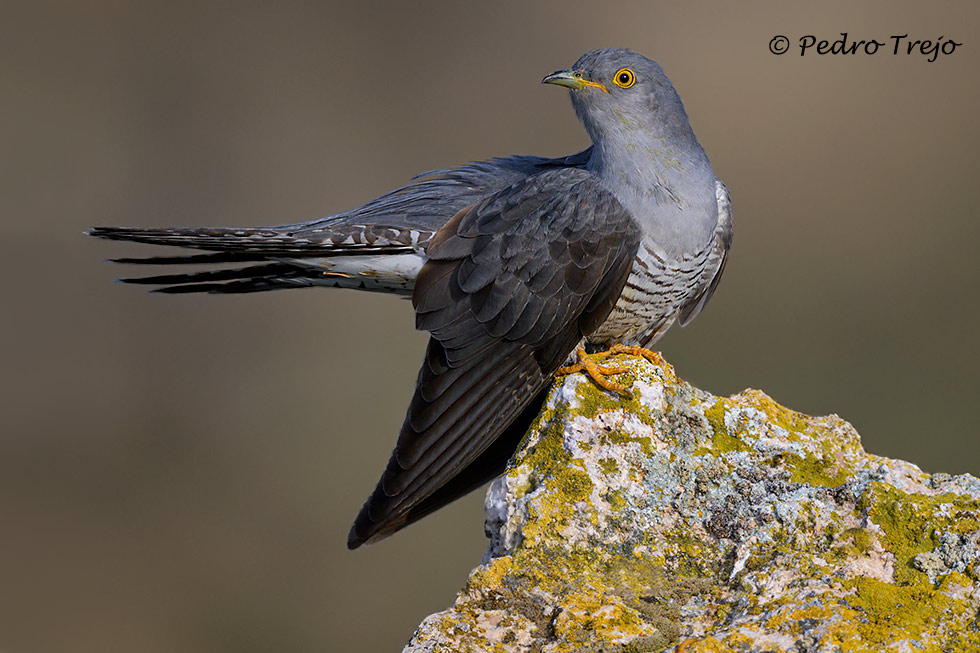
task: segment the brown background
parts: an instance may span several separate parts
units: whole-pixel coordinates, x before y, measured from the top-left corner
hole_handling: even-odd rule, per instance
[[[422,171],[493,154],[569,154],[587,144],[563,92],[537,82],[592,47],[629,46],[660,61],[676,84],[704,148],[735,199],[737,235],[725,279],[707,311],[689,328],[670,333],[661,346],[682,377],[718,394],[760,387],[782,403],[810,413],[836,412],[855,423],[871,452],[912,460],[927,470],[977,473],[978,177],[980,170],[980,5],[971,2],[757,3],[307,3],[264,5],[121,1],[5,4],[0,30],[0,223],[3,274],[0,476],[0,648],[15,653],[397,650],[424,615],[447,606],[483,549],[481,491],[375,547],[345,551],[346,529],[388,459],[424,346],[408,304],[385,296],[315,290],[236,297],[165,297],[110,283],[120,273],[101,259],[147,251],[81,236],[89,225],[272,224],[320,216],[361,203]],[[835,37],[846,29],[853,38],[946,37],[965,43],[956,53],[931,64],[919,56],[824,56],[768,53],[773,35]]]

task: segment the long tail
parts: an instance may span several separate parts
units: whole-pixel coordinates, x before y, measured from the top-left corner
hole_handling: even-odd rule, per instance
[[[261,228],[198,228],[152,229],[97,227],[87,233],[105,239],[206,250],[212,253],[110,259],[117,263],[143,265],[205,265],[211,268],[198,271],[120,279],[126,283],[157,285],[155,292],[174,293],[242,293],[315,286],[341,287],[401,294],[411,294],[418,271],[425,259],[424,246],[431,234],[385,227],[344,224],[330,229],[321,226],[316,230],[287,227]],[[227,264],[241,264],[235,268]]]
[[[583,167],[591,155],[591,148],[572,156],[554,159],[525,156],[501,158],[423,173],[408,184],[351,210],[306,222],[274,227],[145,229],[106,227],[93,228],[88,234],[100,238],[208,250],[212,254],[114,259],[119,263],[175,265],[190,264],[247,264],[239,269],[123,280],[132,283],[162,284],[162,292],[211,292],[216,293],[249,292],[322,285],[411,294],[417,272],[425,258],[425,248],[432,235],[461,210],[533,174],[557,167]]]

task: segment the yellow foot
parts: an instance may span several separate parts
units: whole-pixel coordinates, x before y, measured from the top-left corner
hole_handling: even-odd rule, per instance
[[[565,375],[579,372],[584,370],[597,384],[608,390],[625,394],[627,388],[604,377],[622,373],[629,371],[628,367],[606,367],[598,365],[595,360],[609,355],[613,350],[588,355],[583,348],[579,347],[576,351],[578,363],[558,369],[554,374],[559,375]]]
[[[661,366],[666,364],[660,353],[635,345],[631,345],[615,344],[605,353],[609,355],[621,353],[624,353],[636,356],[641,356],[645,358],[656,365]]]

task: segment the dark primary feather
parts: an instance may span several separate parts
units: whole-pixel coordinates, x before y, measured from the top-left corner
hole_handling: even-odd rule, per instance
[[[352,548],[382,537],[459,495],[442,487],[460,488],[470,483],[464,475],[486,451],[498,451],[497,440],[547,386],[554,371],[581,340],[606,317],[621,292],[639,244],[639,227],[595,177],[583,170],[566,168],[546,171],[526,179],[459,213],[431,239],[428,250],[429,259],[418,276],[413,299],[417,314],[417,327],[432,334],[416,391],[390,462],[376,489],[355,522],[348,543]]]
[[[426,516],[474,490],[503,473],[509,460],[540,411],[547,396],[547,387],[530,401],[519,416],[511,422],[492,444],[471,463],[443,485],[395,518],[389,520],[375,531],[374,538],[381,539]],[[348,541],[348,548],[355,548],[362,543],[361,536],[352,528]],[[379,485],[369,501],[384,502],[386,497],[383,488]]]

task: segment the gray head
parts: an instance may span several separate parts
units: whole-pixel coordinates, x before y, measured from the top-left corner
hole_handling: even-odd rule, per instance
[[[651,136],[664,141],[694,138],[681,101],[666,75],[658,64],[628,49],[600,49],[586,53],[569,69],[556,72],[544,78],[543,83],[556,84],[569,88],[573,105],[595,144],[610,137]]]
[[[587,166],[640,222],[645,231],[662,241],[657,246],[663,254],[674,256],[701,250],[714,234],[717,212],[715,178],[708,160],[694,135],[679,97],[659,64],[626,49],[602,49],[586,53],[570,68],[545,77],[543,82],[569,87],[573,105],[593,141],[594,147]]]

